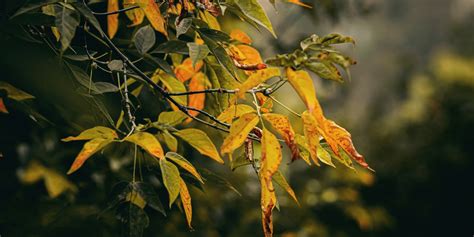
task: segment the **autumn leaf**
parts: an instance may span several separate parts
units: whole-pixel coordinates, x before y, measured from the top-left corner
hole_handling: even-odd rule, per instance
[[[190,92],[191,91],[197,91],[204,90],[206,87],[206,82],[208,81],[207,77],[204,73],[200,72],[199,72],[193,76],[188,86]],[[198,94],[193,94],[189,95],[188,100],[188,106],[196,109],[201,110],[204,108],[205,100],[205,93],[196,93]],[[197,116],[199,113],[199,111],[191,110],[189,110],[189,115],[192,116]],[[192,118],[188,118],[188,122],[192,120]]]
[[[154,81],[161,81],[168,91],[178,93],[182,92],[186,92],[186,88],[182,82],[160,70],[157,70],[151,79]],[[173,98],[181,105],[186,105],[187,103],[187,97],[185,96],[177,96]],[[179,108],[173,107],[173,108],[176,112]],[[173,105],[171,102],[169,103]]]
[[[305,104],[309,111],[311,111],[320,106],[317,100],[316,93],[313,82],[309,74],[305,71],[301,70],[295,71],[289,67],[286,70],[287,77],[289,82],[299,95]]]
[[[230,33],[230,35],[231,39],[239,41],[246,44],[250,44],[252,43],[252,39],[244,32],[238,29],[233,29]]]
[[[244,104],[236,104],[238,105],[233,105],[225,109],[217,118],[219,120],[223,122],[230,123],[233,119],[238,118],[244,114],[254,112],[256,112],[254,108],[248,105]]]
[[[159,138],[163,140],[168,148],[170,150],[176,152],[178,148],[178,142],[176,138],[172,135],[171,134],[168,130],[164,130],[163,132],[158,134]]]
[[[159,32],[167,36],[167,32],[165,28],[165,21],[156,2],[153,0],[136,0],[137,4],[142,8],[145,14],[145,15],[154,29]]]
[[[173,152],[167,152],[165,156],[167,158],[171,160],[179,166],[190,173],[198,180],[202,183],[204,183],[201,176],[197,171],[193,165],[186,159],[182,156],[177,153]]]
[[[8,110],[7,110],[3,100],[4,99],[0,98],[0,112],[4,113],[8,113]]]
[[[238,119],[231,124],[229,135],[225,139],[221,147],[221,154],[232,153],[236,149],[242,145],[250,132],[254,127],[258,124],[259,120],[258,116],[254,113],[248,113],[243,115]]]
[[[304,3],[299,0],[287,0],[287,2],[301,6],[308,8],[310,8],[311,10],[312,6]]]
[[[98,151],[105,147],[106,146],[114,140],[111,139],[95,138],[85,143],[82,149],[78,155],[76,157],[67,174],[71,174],[77,170],[83,165],[85,161]]]
[[[208,24],[209,28],[216,30],[221,30],[220,24],[219,23],[217,19],[217,18],[212,15],[207,11],[199,11],[199,16],[201,19],[202,20]]]
[[[115,35],[118,29],[118,19],[119,15],[117,14],[111,14],[107,15],[107,22],[108,26],[107,30],[109,38],[113,38]],[[119,10],[119,5],[118,0],[108,0],[108,4],[107,11],[110,12],[114,12]]]
[[[282,155],[280,145],[276,137],[271,132],[266,129],[263,129],[263,133],[261,143],[262,143],[261,154],[261,165],[259,173],[264,178],[267,183],[270,183],[273,175],[277,171],[282,159]]]
[[[185,213],[188,226],[192,229],[191,223],[192,219],[192,210],[191,197],[189,193],[189,191],[186,185],[186,184],[182,178],[181,177],[179,181],[180,193],[180,197],[183,207]]]
[[[125,138],[124,140],[135,144],[139,146],[156,158],[163,159],[164,157],[164,153],[162,148],[160,144],[155,136],[149,133],[145,132],[137,132]]]
[[[96,126],[96,127],[89,129],[86,130],[82,132],[77,136],[74,137],[72,136],[63,139],[61,140],[65,142],[83,140],[89,140],[97,138],[108,139],[113,139],[118,138],[117,134],[114,130],[107,127],[100,126]]]
[[[180,180],[181,180],[179,171],[177,167],[173,164],[165,159],[160,159],[159,163],[160,165],[162,175],[163,183],[169,194],[169,207],[171,207],[172,203],[175,201],[178,196],[180,192]]]
[[[267,183],[261,176],[260,180],[261,186],[261,202],[262,220],[262,224],[265,237],[272,237],[273,235],[273,226],[272,213],[273,209],[275,206],[277,201],[273,185],[271,181]]]
[[[304,128],[304,134],[306,139],[306,143],[308,144],[309,151],[312,159],[315,164],[319,165],[318,159],[318,149],[320,149],[321,148],[320,143],[320,136],[318,132],[318,123],[317,121],[312,114],[307,111],[305,111],[301,114]],[[319,159],[320,160],[324,163],[329,165],[334,166],[331,161],[324,160]]]
[[[129,27],[139,25],[143,22],[145,15],[145,14],[141,8],[137,8],[126,11],[125,13],[127,16],[132,22],[133,23],[127,26]],[[123,6],[124,8],[128,8],[136,5],[136,1],[134,0],[124,0],[123,2]]]
[[[246,91],[247,91],[259,85],[269,79],[273,77],[280,76],[280,70],[277,68],[267,68],[265,69],[256,71],[249,76],[246,81],[239,86],[239,90],[236,94],[237,98],[241,98],[245,95]]]
[[[300,205],[298,200],[294,191],[289,184],[283,175],[280,171],[277,171],[272,177],[273,181],[275,181],[280,187],[284,189],[293,200],[299,205]]]
[[[181,111],[164,111],[159,114],[158,121],[159,123],[166,124],[171,126],[175,126],[181,123],[187,116],[186,114],[185,114]]]
[[[310,167],[311,165],[310,156],[311,156],[310,154],[308,145],[307,145],[305,137],[299,134],[296,134],[295,136],[295,140],[298,146],[299,153],[299,157],[305,161]]]
[[[184,82],[190,79],[200,70],[203,65],[203,61],[201,60],[197,61],[194,66],[192,61],[191,58],[186,58],[183,62],[174,69],[174,72],[176,76],[176,78],[182,82]]]
[[[284,138],[285,142],[288,146],[290,149],[292,153],[292,161],[296,160],[298,157],[298,149],[297,145],[295,141],[295,133],[287,116],[281,115],[280,114],[266,113],[267,114],[263,114],[263,118],[270,123],[275,130]]]
[[[219,163],[223,164],[224,162],[219,155],[215,146],[211,140],[206,133],[198,129],[188,128],[189,129],[184,129],[173,133],[185,141],[197,150],[202,154],[207,156],[211,158]]]
[[[26,92],[15,87],[8,83],[1,81],[0,82],[0,90],[5,90],[8,98],[18,101],[21,101],[30,99],[34,99],[35,97],[31,95]]]
[[[236,46],[241,53],[245,56],[245,59],[241,61],[238,61],[242,64],[254,64],[263,63],[263,61],[260,54],[256,49],[251,46],[241,44]]]

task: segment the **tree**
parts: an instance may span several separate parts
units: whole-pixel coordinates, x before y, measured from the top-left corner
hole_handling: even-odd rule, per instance
[[[264,236],[273,236],[272,211],[278,204],[274,183],[280,186],[298,203],[297,197],[279,169],[283,159],[282,143],[287,145],[291,162],[301,159],[309,165],[322,163],[334,167],[333,159],[354,170],[353,159],[364,168],[370,169],[363,156],[357,152],[352,142],[350,133],[333,121],[326,118],[318,101],[312,79],[308,71],[312,72],[320,78],[343,82],[342,70],[349,74],[349,67],[356,62],[336,49],[334,45],[355,42],[351,37],[335,34],[323,36],[312,35],[301,42],[300,47],[291,53],[279,55],[263,61],[258,50],[252,47],[252,39],[243,31],[232,27],[228,30],[221,28],[220,21],[237,18],[258,29],[265,29],[276,37],[270,21],[260,4],[254,0],[217,2],[206,1],[165,1],[160,3],[150,0],[108,0],[106,10],[104,4],[93,1],[29,1],[9,16],[10,24],[28,33],[21,35],[31,40],[40,41],[58,55],[65,69],[75,80],[76,92],[96,105],[104,121],[81,131],[78,135],[64,138],[63,142],[86,141],[66,174],[73,175],[93,156],[101,151],[108,153],[119,152],[132,155],[131,176],[124,185],[118,185],[118,192],[113,199],[109,208],[115,210],[128,235],[139,237],[150,222],[144,208],[147,206],[165,215],[165,209],[154,186],[147,177],[156,177],[167,190],[169,208],[174,202],[181,207],[191,229],[192,208],[189,186],[199,187],[214,175],[208,170],[199,170],[185,157],[189,147],[218,163],[224,164],[223,156],[227,156],[232,169],[248,165],[252,167],[260,182],[262,223]],[[22,176],[24,182],[33,183],[43,179],[50,197],[74,194],[79,188],[59,172],[39,162],[30,162]],[[306,110],[299,114],[271,95],[289,83],[304,103]],[[9,104],[34,99],[31,95],[7,83],[1,83],[0,88],[5,92],[0,102],[0,111],[8,113]],[[273,103],[287,111],[303,123],[302,131],[295,130],[287,115],[273,112]],[[106,103],[105,97],[113,97],[113,103]],[[289,1],[299,5],[309,7],[298,1]],[[112,116],[110,111],[118,111],[118,116]],[[218,151],[216,145],[224,137]]]

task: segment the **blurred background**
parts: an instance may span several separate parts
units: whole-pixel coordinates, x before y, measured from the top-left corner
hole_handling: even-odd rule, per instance
[[[353,172],[343,167],[307,167],[301,160],[284,167],[285,174],[299,198],[300,207],[283,193],[279,196],[280,210],[274,213],[275,236],[289,237],[400,236],[472,236],[474,232],[474,171],[474,0],[468,0],[313,0],[311,9],[277,1],[276,10],[269,4],[265,4],[279,38],[274,38],[266,32],[258,32],[239,22],[226,23],[250,32],[256,46],[264,58],[296,50],[300,41],[311,34],[338,33],[353,36],[357,45],[340,48],[359,62],[351,69],[352,79],[343,84],[314,78],[317,92],[326,114],[351,132],[355,144],[376,173],[360,170]],[[0,57],[1,79],[37,97],[33,104],[39,113],[26,116],[21,103],[6,104],[11,107],[9,115],[0,114],[0,150],[4,154],[0,161],[0,236],[116,236],[120,231],[120,224],[113,217],[113,211],[105,211],[115,184],[129,178],[131,158],[124,155],[104,154],[90,162],[77,174],[67,177],[76,188],[72,194],[53,198],[42,183],[26,184],[23,178],[30,160],[39,160],[47,167],[54,167],[54,174],[64,174],[81,145],[62,144],[59,139],[96,124],[98,118],[82,118],[84,111],[94,109],[90,100],[74,96],[56,58],[45,45],[23,42],[0,36]],[[154,210],[146,210],[150,221],[144,236],[261,236],[258,181],[249,167],[242,167],[235,170],[205,162],[195,166],[209,169],[228,179],[228,183],[218,180],[205,185],[202,189],[191,188],[194,210],[193,231],[188,231],[184,216],[176,206],[169,210],[166,218]],[[291,88],[287,85],[276,97],[301,112],[303,106],[296,96],[288,97]],[[187,157],[198,156],[188,148]],[[159,195],[167,196],[162,187]]]

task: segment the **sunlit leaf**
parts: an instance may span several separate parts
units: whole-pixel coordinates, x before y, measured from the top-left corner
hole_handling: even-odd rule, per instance
[[[143,10],[148,20],[154,29],[159,32],[165,35],[166,36],[168,35],[165,26],[165,21],[162,15],[161,14],[158,4],[153,0],[136,0],[136,2]]]
[[[190,173],[197,179],[202,183],[204,183],[201,176],[190,162],[182,156],[177,153],[173,152],[167,152],[165,157],[171,160],[182,168]]]
[[[107,127],[99,126],[97,126],[86,130],[82,132],[77,136],[70,136],[66,138],[65,138],[61,140],[65,142],[72,141],[85,140],[89,140],[97,138],[106,139],[113,139],[118,138],[117,134],[114,130]]]
[[[273,227],[272,212],[277,202],[277,201],[272,181],[268,182],[262,177],[260,178],[261,190],[261,203],[262,219],[262,223],[264,235],[266,237],[272,237],[273,235]]]
[[[221,30],[221,28],[218,21],[217,22],[217,18],[212,15],[207,11],[199,11],[199,16],[201,19],[202,20],[208,24],[209,28],[216,30]]]
[[[8,113],[8,111],[6,107],[2,98],[0,98],[0,112],[4,113]]]
[[[145,132],[137,132],[125,138],[124,140],[135,144],[139,146],[149,153],[151,155],[155,157],[160,159],[164,158],[164,153],[162,148],[160,144],[155,136],[149,133]]]
[[[180,178],[179,182],[180,192],[180,197],[186,217],[187,223],[190,229],[191,228],[192,228],[191,224],[192,218],[192,210],[191,197],[189,193],[189,191],[184,180]]]
[[[165,130],[161,133],[159,133],[161,139],[163,139],[166,145],[169,149],[170,150],[176,152],[178,147],[178,142],[176,138],[172,135],[171,134],[168,130]]]
[[[108,36],[112,39],[115,35],[118,29],[118,24],[119,24],[118,20],[119,15],[117,14],[109,14],[107,17],[107,23],[108,29],[107,27]],[[110,12],[114,12],[119,10],[119,5],[118,0],[108,0],[108,4],[107,11]]]
[[[220,163],[224,163],[211,139],[210,139],[206,133],[201,130],[192,128],[187,128],[189,129],[184,129],[173,133],[181,138],[197,150],[202,154],[207,156]]]
[[[316,97],[316,93],[313,82],[309,74],[305,71],[299,70],[295,71],[289,67],[286,68],[286,72],[288,80],[292,86],[296,91],[304,102],[307,107],[310,111],[314,109],[319,106],[319,104]]]
[[[186,58],[183,62],[174,69],[174,73],[176,74],[177,79],[179,79],[179,81],[184,82],[190,79],[200,70],[203,65],[203,61],[197,61],[193,67],[193,62],[191,58]]]
[[[175,78],[167,74],[160,70],[152,76],[152,80],[157,81],[161,81],[164,85],[168,91],[173,92],[179,93],[182,92],[186,92],[186,88],[182,82]],[[179,103],[182,105],[186,105],[187,103],[187,96],[175,96],[174,99]]]
[[[244,114],[254,112],[256,112],[254,108],[248,105],[244,104],[236,104],[238,105],[233,105],[225,109],[217,118],[219,120],[223,122],[230,123],[234,119],[238,118]]]
[[[180,111],[164,111],[159,114],[158,121],[159,123],[166,124],[172,126],[174,126],[180,124],[187,116],[187,115]]]
[[[74,172],[80,168],[88,158],[89,158],[94,154],[109,144],[113,141],[112,139],[96,138],[93,139],[85,143],[82,149],[75,159],[69,170],[66,174],[70,174]]]
[[[299,157],[305,161],[309,166],[311,165],[310,156],[311,156],[310,153],[308,145],[307,145],[305,137],[299,134],[296,134],[295,136],[295,140],[298,146],[299,153]]]
[[[206,82],[208,81],[207,77],[203,72],[199,72],[194,75],[190,81],[189,86],[188,84],[189,91],[200,91],[205,89],[206,87]],[[198,93],[196,94],[192,94],[188,96],[188,106],[197,109],[201,110],[204,108],[205,98],[206,93]],[[192,116],[197,116],[199,113],[199,111],[191,110],[190,109],[189,114]],[[191,118],[187,119],[191,121]]]
[[[159,161],[162,174],[162,177],[164,185],[168,191],[169,195],[169,206],[171,207],[172,203],[175,201],[179,194],[180,190],[180,174],[178,168],[173,164],[165,159],[160,159],[160,161]]]
[[[260,25],[264,27],[271,32],[274,37],[276,37],[276,35],[273,29],[272,25],[265,12],[262,6],[259,4],[258,0],[247,0],[245,1],[234,1],[236,5],[240,8],[245,15]]]
[[[307,111],[305,111],[301,114],[302,122],[303,120],[304,131],[304,135],[306,139],[306,143],[308,146],[309,151],[312,159],[315,164],[319,165],[318,157],[317,154],[317,150],[320,145],[319,146],[319,141],[320,141],[316,119],[312,116],[312,114]]]
[[[308,8],[310,8],[311,10],[312,6],[304,3],[299,0],[287,0],[287,2],[295,4],[301,6]]]
[[[244,32],[238,29],[233,29],[230,34],[231,39],[239,41],[246,44],[250,44],[252,43],[252,39]]]
[[[293,160],[297,159],[298,155],[298,150],[297,145],[295,141],[295,133],[287,116],[282,115],[278,114],[266,113],[267,114],[263,114],[263,118],[270,123],[275,130],[283,137],[286,143],[290,149],[292,153],[292,160]]]
[[[275,77],[280,76],[280,72],[279,68],[275,68],[271,67],[273,68],[268,68],[261,70],[256,71],[249,76],[245,82],[240,85],[239,90],[236,94],[237,97],[243,97],[247,91],[259,85],[269,79]]]
[[[274,181],[289,194],[292,199],[299,205],[299,202],[294,191],[289,184],[283,175],[280,171],[276,171],[272,177],[273,181]]]
[[[136,8],[126,11],[125,13],[127,16],[132,22],[133,23],[127,26],[131,27],[134,26],[139,25],[143,22],[145,15],[144,11],[140,8]],[[123,6],[124,8],[128,8],[136,5],[136,1],[134,0],[124,0],[123,2]]]
[[[225,139],[221,147],[221,153],[223,154],[227,153],[231,153],[236,149],[241,146],[247,137],[250,132],[258,124],[259,120],[258,116],[254,113],[248,113],[243,115],[238,119],[234,122],[233,122],[231,126],[229,135]]]
[[[266,129],[263,129],[261,154],[261,165],[259,174],[267,183],[271,183],[271,179],[273,175],[277,171],[282,159],[282,155],[280,145],[276,137],[271,132]]]

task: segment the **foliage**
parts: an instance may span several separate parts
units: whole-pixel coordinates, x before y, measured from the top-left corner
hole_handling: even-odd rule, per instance
[[[340,67],[350,76],[348,69],[355,61],[337,50],[333,45],[354,42],[351,37],[334,34],[321,37],[314,35],[301,41],[300,48],[289,54],[279,55],[264,61],[257,49],[251,46],[252,39],[241,30],[233,29],[228,33],[219,25],[223,19],[234,15],[253,26],[264,29],[277,36],[267,15],[257,0],[215,2],[165,1],[161,5],[151,0],[108,0],[106,10],[101,3],[74,1],[38,1],[29,2],[12,14],[10,21],[30,30],[29,37],[50,47],[59,57],[75,81],[76,89],[82,96],[92,99],[102,114],[105,122],[84,130],[77,135],[64,138],[63,142],[86,141],[70,167],[68,174],[78,173],[83,165],[98,152],[110,149],[130,149],[133,156],[132,177],[114,198],[109,208],[115,210],[117,218],[124,224],[126,235],[139,237],[150,222],[144,207],[149,206],[165,215],[165,209],[153,186],[143,177],[155,177],[168,192],[169,207],[176,203],[184,212],[187,223],[191,229],[193,212],[189,186],[200,187],[209,180],[216,179],[227,186],[231,186],[228,182],[208,171],[206,176],[180,153],[188,145],[203,155],[221,164],[225,163],[221,156],[227,156],[232,170],[250,164],[260,181],[262,222],[264,236],[273,236],[272,210],[279,205],[273,182],[280,186],[298,203],[296,194],[280,170],[284,156],[281,142],[289,148],[291,162],[302,159],[309,165],[322,163],[334,167],[333,159],[354,170],[353,159],[362,167],[370,169],[363,156],[356,151],[349,132],[325,116],[317,98],[313,81],[307,69],[321,78],[344,82]],[[56,171],[32,162],[24,177],[25,182],[35,182],[43,178],[51,198],[64,194],[74,194],[78,188]],[[304,103],[307,109],[299,114],[275,99],[272,94],[287,84],[291,85]],[[7,112],[3,99],[27,100],[35,97],[2,82],[0,89],[7,91],[0,101],[0,111]],[[100,99],[109,94],[120,96],[120,115],[114,120],[110,110]],[[292,113],[304,124],[303,132],[293,129],[289,116],[273,112],[273,101]],[[244,149],[244,164],[234,153]],[[216,145],[218,136],[224,136],[219,152]],[[149,165],[150,172],[141,173],[145,162]],[[124,14],[131,24],[124,28]],[[308,6],[298,1],[288,1],[297,5]],[[213,129],[205,131],[202,125]]]

